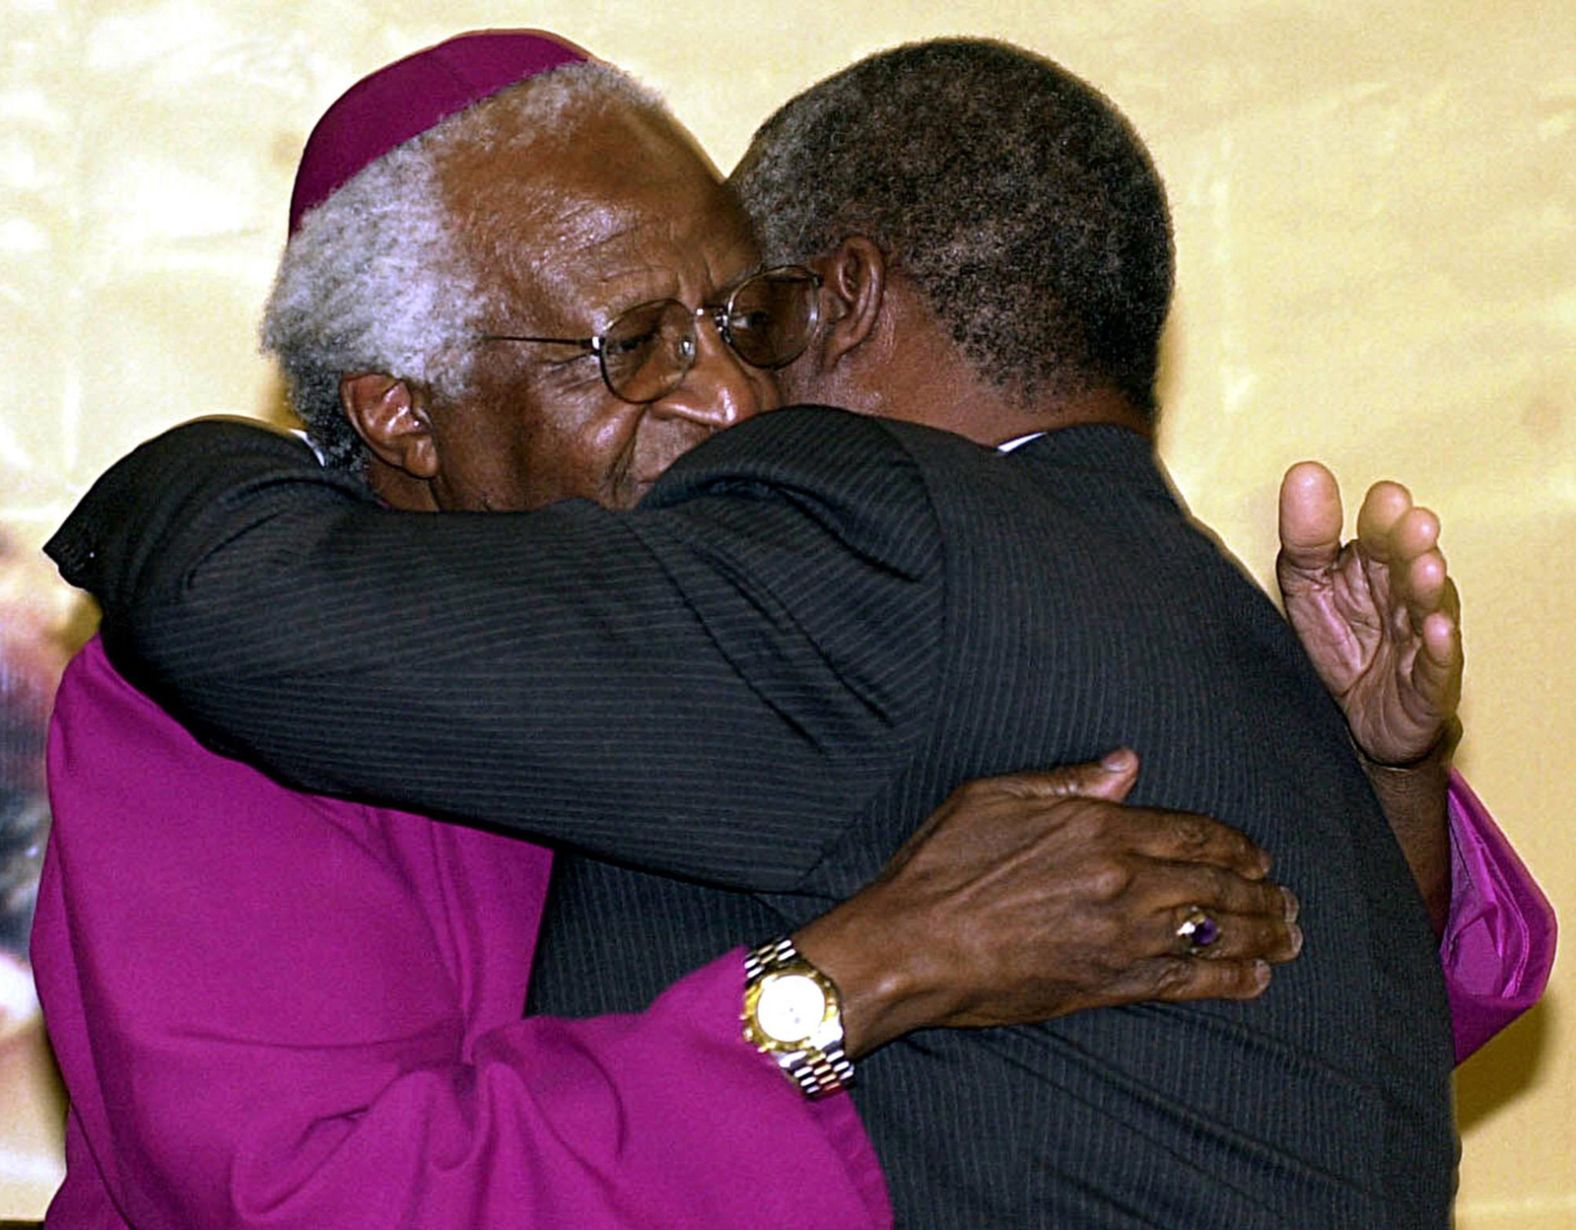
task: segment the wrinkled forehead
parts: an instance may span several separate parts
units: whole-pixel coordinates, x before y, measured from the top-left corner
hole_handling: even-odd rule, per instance
[[[483,279],[501,278],[508,287],[569,283],[584,290],[671,275],[675,286],[652,292],[677,295],[691,284],[725,276],[755,260],[753,235],[745,211],[692,140],[662,115],[632,108],[612,107],[556,130],[519,135],[521,139],[456,150],[440,169],[442,187],[451,215],[460,221],[463,244]]]

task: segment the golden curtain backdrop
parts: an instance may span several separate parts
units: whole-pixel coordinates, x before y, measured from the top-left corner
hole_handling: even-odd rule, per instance
[[[1576,733],[1576,617],[1576,116],[1576,7],[1563,0],[1395,0],[1386,6],[1265,0],[1114,1],[1102,6],[1033,3],[751,4],[724,6],[320,0],[0,0],[0,364],[9,386],[0,414],[0,524],[15,543],[35,548],[102,468],[147,435],[197,413],[274,413],[277,383],[256,352],[255,323],[284,235],[289,183],[304,135],[328,101],[368,69],[467,27],[535,25],[554,29],[655,84],[725,170],[767,112],[800,87],[874,49],[943,32],[1002,36],[1054,57],[1105,89],[1144,134],[1168,183],[1178,226],[1179,294],[1168,337],[1162,453],[1191,506],[1262,580],[1270,575],[1277,479],[1292,460],[1318,456],[1339,473],[1351,506],[1375,477],[1398,476],[1444,518],[1443,544],[1464,596],[1468,662],[1462,765],[1557,905],[1576,900],[1576,862],[1563,813]],[[1546,1003],[1462,1069],[1458,1083],[1463,1151],[1460,1230],[1547,1230],[1576,1224],[1576,1131],[1567,1107],[1576,1085],[1576,977],[1559,967]],[[42,1080],[35,1021],[0,1034],[0,1217],[39,1214],[59,1176],[57,1103]],[[29,602],[57,609],[42,571],[30,570]]]

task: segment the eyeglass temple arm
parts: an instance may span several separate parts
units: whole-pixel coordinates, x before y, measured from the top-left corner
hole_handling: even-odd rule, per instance
[[[598,337],[584,338],[568,338],[518,335],[484,334],[478,336],[477,341],[497,341],[553,344],[571,346],[590,353],[600,353],[602,339]]]

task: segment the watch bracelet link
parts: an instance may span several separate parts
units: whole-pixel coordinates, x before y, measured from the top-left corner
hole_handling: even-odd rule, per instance
[[[823,1049],[800,1052],[780,1064],[780,1068],[797,1084],[805,1095],[811,1099],[842,1090],[852,1083],[854,1075],[853,1063],[846,1057],[842,1044],[838,1042]]]
[[[847,1056],[841,1039],[823,1048],[811,1048],[774,1057],[781,1071],[798,1086],[806,1097],[816,1098],[845,1089],[854,1080],[854,1064]],[[791,938],[785,936],[759,945],[747,951],[745,958],[746,983],[750,982],[775,969],[792,964],[810,964],[798,951]]]
[[[745,957],[746,981],[752,981],[771,969],[803,960],[791,938],[785,937],[763,943],[747,951]]]

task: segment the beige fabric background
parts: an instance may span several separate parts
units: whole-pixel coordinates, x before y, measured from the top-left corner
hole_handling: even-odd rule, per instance
[[[156,429],[201,412],[268,413],[277,391],[254,346],[255,319],[282,239],[290,173],[308,127],[331,98],[367,69],[468,26],[537,24],[554,28],[658,85],[724,168],[738,155],[755,123],[793,91],[870,50],[915,37],[958,31],[1009,37],[1059,59],[1105,88],[1147,136],[1170,187],[1179,232],[1180,294],[1169,339],[1163,454],[1195,510],[1262,579],[1272,563],[1274,488],[1285,465],[1307,455],[1327,460],[1354,494],[1379,475],[1400,475],[1444,517],[1446,550],[1465,597],[1469,658],[1463,764],[1557,904],[1576,902],[1576,861],[1567,831],[1576,666],[1571,652],[1576,462],[1576,6],[1565,0],[1325,0],[1113,0],[1109,4],[928,2],[812,5],[314,0],[0,0],[0,524],[34,547],[103,466]],[[1464,1151],[1458,1224],[1466,1230],[1576,1226],[1576,1131],[1572,1125],[1576,984],[1567,961],[1544,1004],[1459,1074]],[[13,1078],[0,1100],[0,1217],[39,1212],[58,1177],[56,1103],[40,1080]],[[36,1069],[27,1035],[3,1044],[0,1069]]]

